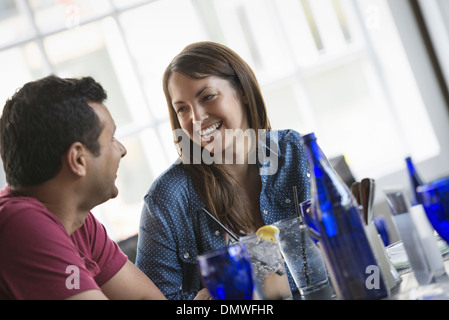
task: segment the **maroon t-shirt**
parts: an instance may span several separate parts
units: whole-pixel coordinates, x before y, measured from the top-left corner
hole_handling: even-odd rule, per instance
[[[84,291],[92,289],[98,289],[116,274],[127,261],[127,257],[120,249],[116,243],[109,238],[103,225],[90,212],[86,218],[84,224],[70,236],[58,218],[46,209],[44,205],[36,199],[19,195],[12,191],[8,186],[0,191],[0,299],[63,299]]]

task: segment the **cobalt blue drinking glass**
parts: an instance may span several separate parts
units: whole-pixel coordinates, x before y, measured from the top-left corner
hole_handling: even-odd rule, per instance
[[[210,253],[198,256],[198,262],[203,282],[214,300],[251,300],[253,296],[253,290],[254,288],[250,257],[244,245],[239,243],[231,246],[214,251]]]
[[[449,176],[444,178],[438,179],[427,184],[417,187],[418,197],[424,208],[430,222],[433,227],[445,241],[449,243]]]

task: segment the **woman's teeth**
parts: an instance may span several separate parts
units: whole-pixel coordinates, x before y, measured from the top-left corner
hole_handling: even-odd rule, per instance
[[[221,121],[212,125],[206,129],[200,131],[200,135],[204,138],[208,138],[213,133],[221,126],[222,122],[223,121]]]

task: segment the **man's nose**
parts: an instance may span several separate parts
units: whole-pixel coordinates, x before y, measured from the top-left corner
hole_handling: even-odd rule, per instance
[[[121,149],[121,155],[122,159],[127,153],[127,150],[123,144],[119,141],[118,140],[120,151]]]

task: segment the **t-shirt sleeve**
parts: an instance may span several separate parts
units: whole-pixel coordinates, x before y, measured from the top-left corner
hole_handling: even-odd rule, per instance
[[[99,268],[99,272],[95,277],[95,281],[100,287],[113,277],[124,265],[128,259],[116,242],[115,242],[109,237],[105,228],[93,215],[92,213],[89,213],[87,217],[83,228],[80,232],[82,237],[88,237],[91,251],[91,259],[96,262]]]
[[[84,291],[99,288],[91,274],[87,269],[83,260],[63,226],[56,217],[53,217],[40,208],[27,204],[14,208],[14,212],[2,226],[0,233],[0,298],[9,299],[63,299]]]

